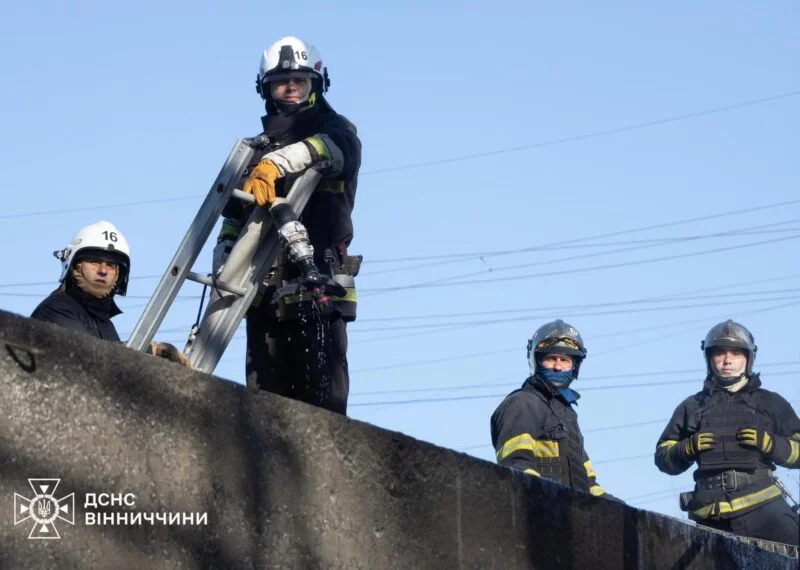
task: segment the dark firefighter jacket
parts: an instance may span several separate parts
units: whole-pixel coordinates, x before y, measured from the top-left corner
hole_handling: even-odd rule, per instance
[[[354,277],[361,262],[353,263],[354,258],[347,256],[347,249],[353,238],[352,212],[356,195],[358,171],[361,163],[361,143],[356,133],[356,127],[345,118],[333,111],[324,99],[319,98],[317,108],[298,113],[287,128],[287,118],[269,115],[262,118],[264,133],[269,139],[269,146],[257,151],[237,188],[241,188],[243,182],[265,154],[278,149],[301,141],[316,134],[327,134],[344,154],[344,166],[341,173],[332,178],[322,172],[323,177],[299,218],[307,230],[314,250],[314,260],[321,273]],[[243,208],[240,200],[230,200],[222,214],[226,217],[221,236],[237,237],[253,207]],[[354,283],[350,278],[344,297],[333,297],[345,320],[355,320],[357,299]],[[310,295],[302,293],[280,298],[280,315],[290,319],[297,314],[297,302],[310,301]],[[291,280],[299,275],[299,271],[283,257],[279,264],[281,270],[276,282],[279,287],[281,280]],[[290,175],[276,181],[276,195],[285,198],[298,175]]]
[[[52,323],[74,331],[85,333],[100,339],[119,342],[120,338],[110,318],[122,313],[111,297],[104,299],[99,299],[88,294],[77,287],[70,287],[66,290],[58,289],[52,293],[36,307],[31,316],[35,319]]]
[[[717,442],[714,448],[696,456],[697,468],[693,475],[696,482],[694,496],[687,506],[689,517],[694,520],[733,518],[756,508],[763,503],[781,497],[781,492],[769,476],[775,464],[790,468],[800,468],[800,420],[786,400],[776,393],[763,389],[758,374],[753,374],[742,389],[734,393],[719,387],[710,379],[706,380],[702,391],[684,400],[677,408],[658,441],[655,456],[656,466],[665,473],[676,475],[686,471],[694,462],[680,452],[681,448],[678,443],[696,432],[710,432],[715,434]],[[736,436],[737,429],[750,427],[769,432],[774,436],[774,448],[768,458],[757,450],[739,445]]]
[[[585,449],[575,410],[568,404],[542,380],[535,376],[528,378],[521,388],[508,395],[491,416],[491,433],[498,464],[556,481],[596,495],[604,495],[605,491],[596,483],[594,470]]]

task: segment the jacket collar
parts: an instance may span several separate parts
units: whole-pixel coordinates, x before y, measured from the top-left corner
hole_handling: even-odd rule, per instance
[[[537,375],[533,375],[528,377],[522,385],[522,389],[526,389],[534,391],[538,393],[548,400],[551,400],[557,398],[562,401],[565,401],[560,396],[558,390],[542,379]],[[581,397],[579,393],[573,389],[570,388],[576,396],[576,401]]]
[[[761,387],[760,373],[751,373],[748,378],[748,382],[736,393],[750,393]],[[708,374],[704,382],[702,392],[711,395],[718,392],[726,392],[725,388],[715,383],[711,374]]]
[[[85,292],[77,286],[66,287],[65,293],[86,308],[86,310],[93,316],[105,320],[109,320],[113,317],[122,313],[122,312],[116,304],[114,300],[114,295],[101,299],[93,296]]]

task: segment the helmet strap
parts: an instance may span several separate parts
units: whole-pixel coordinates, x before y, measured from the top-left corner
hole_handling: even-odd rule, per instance
[[[715,385],[728,390],[734,386],[741,383],[741,385],[737,390],[747,382],[748,378],[746,372],[735,376],[721,376],[714,373],[711,374],[711,378]],[[730,391],[736,391],[735,389]]]

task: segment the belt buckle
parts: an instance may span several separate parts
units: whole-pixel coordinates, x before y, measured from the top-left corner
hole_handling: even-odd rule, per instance
[[[722,473],[721,483],[721,487],[723,491],[733,491],[737,489],[737,471],[727,471]],[[727,475],[730,474],[733,482],[732,487],[727,484],[728,479]]]

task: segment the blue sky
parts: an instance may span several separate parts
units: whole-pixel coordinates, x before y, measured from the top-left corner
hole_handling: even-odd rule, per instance
[[[119,227],[133,246],[133,277],[116,328],[127,337],[236,139],[258,134],[263,106],[253,87],[261,51],[282,35],[297,35],[318,46],[331,74],[330,103],[358,126],[364,149],[351,251],[364,254],[358,322],[350,326],[351,417],[493,461],[488,424],[495,406],[527,377],[525,342],[541,323],[560,316],[582,331],[590,353],[575,388],[584,394],[577,411],[601,485],[633,505],[681,518],[676,495],[691,486],[691,476],[669,477],[656,470],[651,457],[658,436],[679,401],[700,388],[705,370],[699,342],[714,323],[732,317],[752,328],[759,346],[757,365],[765,385],[800,407],[800,349],[796,332],[800,287],[797,252],[800,229],[800,80],[800,8],[789,2],[572,3],[319,2],[157,3],[45,2],[0,4],[0,52],[5,54],[0,82],[0,168],[3,178],[0,308],[26,315],[55,287],[60,268],[51,252],[66,245],[78,228],[105,218]],[[195,317],[201,287],[188,283],[157,337],[182,346]],[[240,330],[215,374],[242,383],[244,342]],[[779,471],[792,490],[800,488],[797,472]],[[195,269],[205,272],[211,263],[209,246]]]

